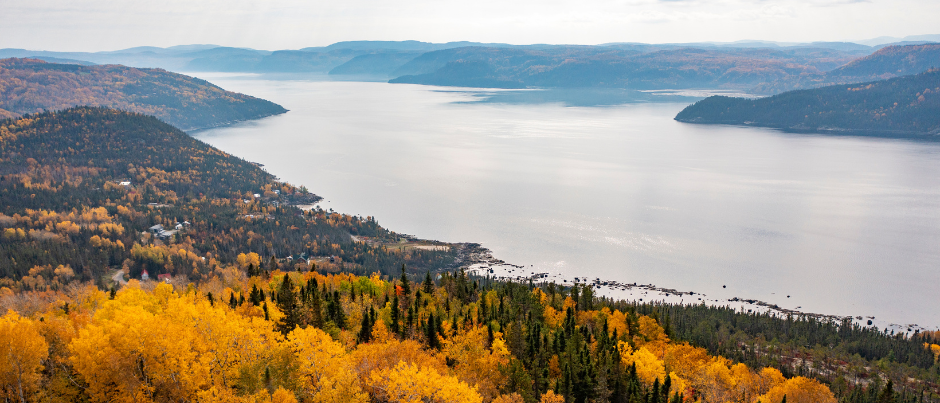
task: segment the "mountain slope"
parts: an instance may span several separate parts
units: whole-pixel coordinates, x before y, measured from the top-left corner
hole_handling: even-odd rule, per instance
[[[891,136],[913,136],[936,139],[940,132],[940,70],[935,69],[924,73],[868,83],[830,86],[816,89],[792,91],[761,99],[747,99],[718,96],[709,97],[686,108],[674,118],[680,122],[699,123],[748,125],[801,131],[870,133]]]
[[[223,125],[234,122],[259,118],[286,112],[284,108],[271,102],[242,94],[226,91],[206,81],[158,69],[140,69],[116,65],[92,66],[48,63],[32,59],[2,59],[0,63],[0,118],[18,116],[23,114],[62,109],[77,105],[106,106],[154,116],[183,130],[192,130]]]
[[[887,46],[870,55],[852,61],[842,66],[823,73],[786,77],[776,81],[763,83],[754,88],[751,92],[761,94],[772,94],[796,89],[815,88],[830,85],[866,82],[921,73],[929,69],[940,67],[940,43],[929,44],[897,46]]]
[[[392,74],[399,77],[389,82],[460,86],[480,86],[474,83],[514,88],[523,87],[668,89],[685,88],[733,88],[746,89],[762,83],[784,78],[818,74],[822,71],[842,65],[854,59],[855,54],[829,49],[814,48],[772,49],[712,48],[680,48],[660,49],[652,47],[621,46],[533,46],[506,48],[468,47],[427,52],[407,63]]]
[[[381,52],[359,55],[341,65],[336,67],[329,71],[329,75],[368,75],[389,76],[394,71],[421,54],[420,52],[402,51],[385,51]]]
[[[241,252],[281,258],[294,255],[321,256],[323,270],[345,270],[362,273],[395,273],[405,259],[411,268],[438,269],[454,259],[454,251],[384,249],[362,241],[353,243],[351,234],[375,242],[399,237],[380,227],[374,219],[348,216],[316,209],[305,212],[290,205],[310,205],[321,199],[305,190],[280,181],[256,165],[222,152],[153,117],[101,107],[79,107],[0,121],[0,287],[35,288],[35,266],[70,266],[77,281],[99,281],[107,273],[123,267],[135,278],[145,269],[152,274],[184,275],[194,280],[212,271],[215,264],[235,264]],[[177,223],[186,221],[191,225],[177,233],[167,234],[149,229],[158,224],[172,232]],[[178,258],[174,253],[182,248],[186,253]]]

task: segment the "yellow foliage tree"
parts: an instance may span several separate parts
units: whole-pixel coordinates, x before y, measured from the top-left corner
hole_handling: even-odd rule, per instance
[[[506,381],[506,374],[500,369],[509,363],[509,353],[504,348],[496,350],[486,348],[487,332],[484,327],[477,327],[465,333],[461,334],[446,342],[444,348],[444,354],[454,362],[453,368],[456,376],[463,381],[475,386],[485,400],[493,399],[497,395],[499,387]]]
[[[482,403],[483,399],[474,388],[452,376],[443,375],[431,368],[420,368],[409,363],[401,362],[393,368],[374,371],[369,377],[368,386],[371,390],[373,395],[380,401],[396,403]]]
[[[93,401],[136,402],[152,402],[155,396],[170,400],[189,400],[200,392],[214,387],[229,388],[231,382],[238,374],[239,367],[262,357],[276,339],[274,331],[255,319],[242,317],[228,310],[211,306],[204,300],[195,301],[194,296],[178,297],[167,284],[160,284],[151,294],[129,284],[111,301],[107,301],[95,315],[92,323],[82,329],[70,345],[71,355],[70,359],[74,368],[89,384],[87,390]]]
[[[785,395],[788,403],[835,403],[837,401],[831,391],[825,386],[814,380],[799,376],[787,380],[784,382],[773,387],[765,394],[756,399],[762,402],[780,402]]]
[[[553,390],[549,390],[541,396],[540,403],[565,403],[564,396],[555,394]]]
[[[0,386],[6,401],[15,401],[26,402],[31,394],[37,389],[42,368],[42,362],[48,355],[48,345],[36,327],[35,323],[30,319],[21,317],[15,312],[10,311],[0,319]]]
[[[367,402],[368,398],[359,385],[357,377],[351,368],[349,358],[343,346],[333,340],[328,334],[317,328],[309,327],[305,328],[297,328],[288,335],[288,342],[297,358],[299,366],[298,370],[301,380],[301,387],[306,395],[310,395],[309,401],[341,403],[348,402]]]

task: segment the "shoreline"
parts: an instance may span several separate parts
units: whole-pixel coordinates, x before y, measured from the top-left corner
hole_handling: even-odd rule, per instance
[[[521,282],[528,281],[539,284],[555,283],[564,286],[582,285],[591,286],[596,295],[638,303],[660,303],[681,305],[702,304],[718,307],[728,307],[744,313],[766,313],[776,317],[785,318],[789,316],[811,318],[823,321],[841,322],[848,320],[861,327],[872,327],[886,332],[905,333],[908,337],[916,332],[940,330],[940,326],[932,327],[915,324],[900,324],[868,315],[845,316],[802,311],[798,309],[788,309],[772,303],[755,299],[736,297],[728,299],[710,299],[707,294],[694,291],[684,291],[648,284],[629,283],[593,278],[567,276],[561,273],[526,271],[524,266],[508,263],[495,257],[490,250],[479,244],[463,244],[458,256],[457,268],[465,269],[470,274],[490,277],[495,279]]]

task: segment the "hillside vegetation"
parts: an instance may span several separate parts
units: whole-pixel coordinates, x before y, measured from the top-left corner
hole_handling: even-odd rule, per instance
[[[838,68],[823,73],[789,77],[775,81],[763,83],[754,88],[753,92],[759,94],[773,94],[795,89],[813,88],[841,84],[868,82],[888,79],[901,76],[918,74],[933,68],[940,68],[940,44],[924,44],[920,45],[892,46],[885,47],[868,56],[854,60]]]
[[[103,286],[118,269],[137,279],[145,269],[153,277],[163,274],[196,280],[206,277],[219,265],[255,259],[255,267],[260,266],[257,256],[304,258],[303,262],[318,261],[324,270],[360,273],[389,272],[405,261],[419,269],[438,269],[454,261],[455,252],[385,246],[385,241],[398,245],[399,236],[380,227],[373,219],[343,215],[317,209],[301,211],[290,204],[313,204],[319,197],[278,180],[255,165],[224,153],[152,117],[102,108],[81,107],[0,121],[0,226],[3,230],[0,245],[0,286],[16,290],[54,289],[74,281],[89,281]],[[147,230],[161,224],[169,233]],[[371,241],[352,242],[351,234]],[[185,227],[174,233],[177,224],[186,222]]]
[[[254,119],[286,112],[284,108],[271,102],[246,95],[226,91],[206,81],[158,69],[140,69],[116,65],[93,66],[47,63],[38,59],[0,59],[0,118],[8,118],[50,110],[57,110],[79,105],[105,106],[154,116],[183,130],[190,130],[218,126],[239,121]]]
[[[803,48],[787,50],[765,49],[676,48],[658,49],[641,46],[554,46],[550,47],[521,47],[507,48],[467,47],[427,52],[404,65],[392,74],[401,76],[389,82],[473,87],[494,86],[504,88],[537,87],[590,87],[648,89],[677,88],[750,88],[761,83],[789,77],[814,74],[837,67],[854,59],[855,55],[830,49]]]
[[[935,139],[940,132],[940,71],[936,69],[920,74],[867,83],[831,86],[816,89],[792,91],[761,99],[732,98],[721,96],[709,97],[686,108],[674,118],[680,122],[745,125],[776,128],[799,131],[826,132],[846,132],[892,136],[912,136],[920,138]]]

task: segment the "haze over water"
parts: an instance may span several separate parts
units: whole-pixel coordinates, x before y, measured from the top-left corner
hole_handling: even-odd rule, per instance
[[[940,325],[940,170],[940,143],[782,133],[766,129],[681,124],[672,119],[686,103],[646,103],[601,107],[569,107],[559,104],[479,104],[471,93],[432,87],[379,83],[284,80],[197,74],[224,88],[271,100],[291,110],[286,114],[230,127],[193,133],[198,138],[246,160],[262,163],[269,172],[324,197],[323,208],[377,218],[380,224],[395,231],[448,242],[478,242],[509,263],[525,265],[527,270],[644,284],[705,293],[710,298],[753,298],[808,312],[842,315],[875,315],[879,320],[935,327]]]

